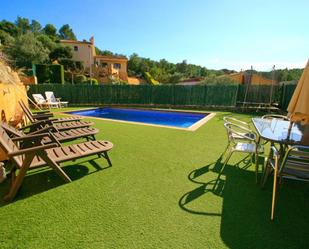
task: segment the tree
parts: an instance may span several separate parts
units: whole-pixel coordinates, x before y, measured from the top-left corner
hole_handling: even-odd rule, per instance
[[[9,45],[13,43],[14,42],[14,38],[8,33],[2,30],[0,30],[0,46],[1,44],[5,45]]]
[[[48,50],[43,46],[41,42],[36,39],[33,33],[26,33],[26,34],[19,36],[12,45],[6,48],[5,51],[13,62],[15,62],[16,67],[25,67],[29,68],[33,65],[31,64],[44,63],[48,58]]]
[[[183,60],[181,63],[177,63],[176,65],[177,71],[179,71],[181,73],[185,74],[187,71],[187,67],[188,63],[187,65],[187,60]]]
[[[179,83],[182,78],[182,74],[181,73],[177,73],[177,72],[171,75],[170,76],[168,82],[169,83]]]
[[[43,29],[44,34],[45,34],[51,38],[52,40],[56,40],[57,38],[57,30],[54,25],[50,24],[46,24],[44,28]]]
[[[54,49],[54,50],[50,52],[49,57],[51,61],[53,61],[61,59],[71,59],[73,55],[72,50],[70,47],[66,46],[59,46]]]
[[[203,77],[209,76],[208,75],[208,70],[204,67],[202,67],[200,71],[200,76]]]
[[[114,53],[112,51],[106,50],[101,50],[97,47],[95,47],[95,50],[97,55],[101,55],[114,56]]]
[[[212,75],[206,78],[201,84],[213,85],[218,84],[225,85],[234,84],[238,84],[238,82],[233,79],[232,79],[229,77],[224,75],[220,76],[215,76],[213,73]]]
[[[140,73],[141,75],[141,73],[139,69],[140,59],[138,55],[139,54],[134,53],[129,57],[128,66],[128,72],[130,76],[133,75],[131,76],[135,75],[139,76]]]
[[[44,47],[48,49],[49,51],[50,52],[56,48],[57,47],[57,43],[56,43],[48,36],[44,34],[41,34],[36,37],[38,41],[39,40],[42,43]]]
[[[28,32],[29,30],[30,32],[30,26],[29,19],[20,17],[21,16],[18,16],[16,21],[16,25],[18,29],[19,34],[24,34]]]
[[[41,24],[37,21],[36,20],[32,20],[30,26],[31,33],[32,32],[36,34],[40,33],[40,32],[42,28]]]
[[[14,23],[4,20],[0,22],[0,30],[3,30],[4,31],[13,37],[16,37],[18,33],[18,29]]]
[[[59,34],[60,38],[67,40],[76,40],[76,37],[72,29],[68,24],[66,24],[62,26],[59,30]]]

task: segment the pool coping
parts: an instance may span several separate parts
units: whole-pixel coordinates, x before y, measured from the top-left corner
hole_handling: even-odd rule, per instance
[[[85,116],[64,112],[59,112],[59,114],[70,116],[82,116],[82,117],[94,119],[108,121],[124,123],[130,124],[134,124],[148,126],[163,128],[175,129],[179,130],[190,131],[195,131],[215,116],[217,114],[214,112],[207,112],[207,113],[208,115],[196,122],[194,124],[187,128],[176,127],[174,126],[162,125],[145,123],[132,121],[127,121],[115,119],[104,118],[89,116]],[[195,113],[201,113],[205,114],[206,112],[198,111],[191,111],[175,110],[159,108],[129,108],[123,107],[118,109],[134,109],[153,110],[171,112],[176,112]],[[74,110],[74,112],[88,110],[92,110],[101,108],[103,107],[97,107],[93,108],[85,108]]]

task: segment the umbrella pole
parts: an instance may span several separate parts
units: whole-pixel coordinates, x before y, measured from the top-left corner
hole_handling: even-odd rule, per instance
[[[250,79],[245,79],[246,87],[244,99],[242,110],[243,108],[243,112],[246,104],[248,91],[249,89],[250,84],[251,86],[251,82],[253,70],[253,66],[251,66],[251,72],[249,78]]]
[[[275,64],[272,69],[272,81],[270,95],[270,101],[269,106],[271,107],[273,100],[273,91],[275,79]]]

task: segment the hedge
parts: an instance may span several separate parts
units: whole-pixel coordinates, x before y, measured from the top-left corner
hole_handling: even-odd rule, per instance
[[[244,101],[245,90],[245,86],[239,85],[200,85],[192,86],[170,85],[113,85],[109,84],[103,85],[77,84],[73,85],[69,84],[59,85],[61,84],[40,84],[38,85],[32,85],[28,93],[30,97],[34,93],[43,93],[48,90],[54,92],[56,96],[61,98],[67,101],[71,104],[123,104],[158,105],[181,106],[217,106],[236,107],[238,102]],[[278,103],[282,109],[286,109],[290,99],[295,89],[295,85],[283,85],[274,87],[272,101]],[[250,86],[246,99],[248,102],[263,103],[268,104],[270,99],[271,86]]]
[[[57,83],[64,84],[64,70],[63,65],[55,64],[48,65],[44,64],[37,64],[33,66],[34,70],[33,70],[35,75],[37,78],[39,84],[44,83]]]

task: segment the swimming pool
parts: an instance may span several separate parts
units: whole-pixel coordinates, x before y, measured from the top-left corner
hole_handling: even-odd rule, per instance
[[[107,119],[130,122],[155,125],[157,126],[172,127],[186,129],[190,129],[195,130],[200,126],[207,121],[206,119],[211,113],[197,113],[174,111],[168,111],[154,110],[140,109],[112,108],[106,107],[104,108],[100,108],[81,110],[77,111],[67,112],[66,113],[83,116],[100,118]]]

